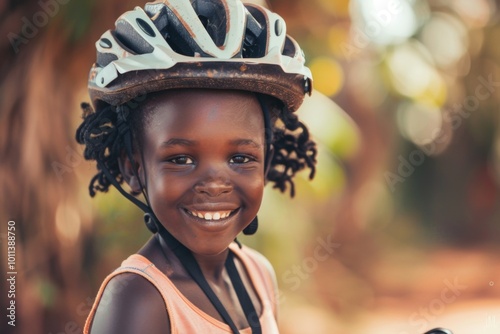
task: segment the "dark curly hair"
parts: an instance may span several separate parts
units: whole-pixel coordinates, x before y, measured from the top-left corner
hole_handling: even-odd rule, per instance
[[[126,150],[126,141],[132,141],[137,148],[138,135],[144,123],[144,116],[142,112],[132,112],[141,104],[136,101],[143,99],[139,98],[119,106],[106,106],[95,111],[88,103],[81,103],[83,121],[76,131],[76,139],[78,143],[85,145],[84,156],[85,160],[96,160],[98,172],[91,180],[89,186],[89,193],[93,198],[98,191],[106,193],[112,183],[108,177],[113,177],[120,185],[124,179],[119,167],[119,159]],[[314,178],[317,151],[315,142],[310,139],[308,130],[298,117],[284,108],[282,103],[268,97],[263,97],[269,111],[273,135],[266,138],[272,137],[274,152],[267,175],[267,180],[274,183],[273,187],[285,192],[289,185],[291,198],[296,194],[293,179],[296,173],[306,167],[310,169],[309,178]],[[109,173],[104,172],[103,168],[107,169]]]

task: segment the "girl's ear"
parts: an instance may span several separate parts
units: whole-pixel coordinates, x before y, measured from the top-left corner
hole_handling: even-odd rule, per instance
[[[119,163],[119,168],[122,175],[124,179],[131,189],[131,194],[136,196],[142,193],[142,189],[140,180],[138,178],[139,172],[140,174],[141,167],[139,163],[130,161],[127,154],[126,155],[124,151],[120,156]]]

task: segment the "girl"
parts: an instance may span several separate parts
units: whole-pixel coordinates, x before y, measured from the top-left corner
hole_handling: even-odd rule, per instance
[[[244,5],[238,0],[165,0],[153,2],[124,14],[117,20],[115,29],[104,33],[97,43],[97,60],[90,73],[88,89],[93,105],[83,104],[84,116],[76,135],[78,142],[85,145],[85,159],[96,161],[98,170],[89,186],[91,197],[98,191],[106,192],[111,184],[145,212],[145,223],[154,235],[137,253],[132,255],[103,282],[84,329],[88,333],[277,333],[276,283],[272,267],[262,255],[238,243],[236,238],[239,233],[252,234],[258,229],[257,215],[262,199],[264,185],[268,180],[283,192],[289,189],[294,194],[292,177],[298,171],[309,167],[311,179],[314,174],[316,149],[305,127],[293,113],[300,105],[305,94],[311,92],[311,73],[304,63],[303,53],[295,41],[287,35],[283,18],[257,5]],[[130,193],[122,189],[123,180],[130,186]],[[135,196],[144,195],[145,204]]]

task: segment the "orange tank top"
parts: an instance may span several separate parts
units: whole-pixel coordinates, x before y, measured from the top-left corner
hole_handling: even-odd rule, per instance
[[[111,279],[121,273],[134,273],[143,277],[153,284],[162,296],[170,319],[171,333],[178,333],[182,334],[191,333],[218,334],[232,333],[230,327],[226,324],[210,316],[189,301],[175,286],[172,281],[146,258],[138,254],[134,254],[122,262],[122,266],[106,277],[100,288],[84,327],[84,334],[88,334],[96,311],[106,286]],[[260,319],[263,334],[270,334],[279,333],[275,317],[277,310],[276,292],[274,288],[273,280],[265,267],[256,259],[256,251],[244,246],[241,250],[234,242],[229,247],[239,259],[244,266],[262,304],[262,312]],[[251,327],[240,330],[240,334],[251,334]]]

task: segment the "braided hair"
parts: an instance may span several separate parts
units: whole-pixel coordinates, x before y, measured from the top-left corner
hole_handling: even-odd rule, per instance
[[[138,106],[138,103],[130,103],[118,106],[106,106],[95,111],[88,103],[82,103],[81,107],[83,111],[83,121],[76,131],[76,139],[79,144],[85,145],[84,156],[85,160],[96,160],[98,171],[90,181],[89,190],[91,197],[95,196],[98,191],[106,193],[112,183],[102,168],[106,168],[111,176],[121,185],[124,179],[119,166],[119,161],[123,153],[127,153],[126,141],[134,140],[134,146],[137,147],[138,133],[145,122],[139,117],[145,117],[143,112],[130,112]],[[295,189],[293,179],[296,173],[305,168],[310,168],[309,176],[310,180],[314,177],[317,151],[315,142],[310,139],[309,132],[305,125],[298,119],[297,115],[290,112],[280,103],[269,98],[266,103],[270,103],[269,111],[272,125],[272,143],[274,152],[266,178],[270,182],[274,183],[273,187],[285,192],[289,186],[291,198],[295,196]]]

